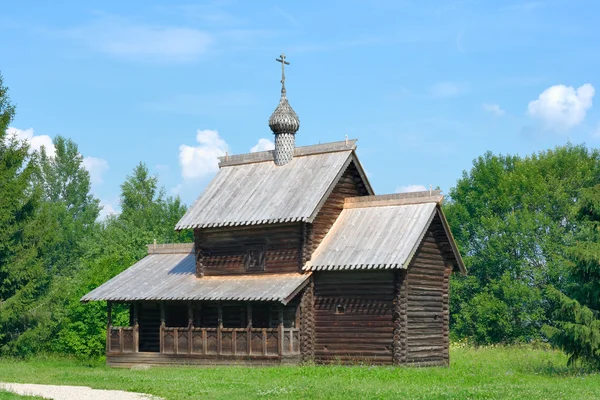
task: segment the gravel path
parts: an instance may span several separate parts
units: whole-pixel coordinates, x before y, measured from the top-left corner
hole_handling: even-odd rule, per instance
[[[106,400],[110,399],[119,400],[161,400],[161,398],[146,394],[136,393],[114,390],[100,390],[82,386],[68,386],[48,385],[30,384],[0,383],[0,390],[8,391],[14,393],[22,395],[38,396],[50,399],[61,400]]]

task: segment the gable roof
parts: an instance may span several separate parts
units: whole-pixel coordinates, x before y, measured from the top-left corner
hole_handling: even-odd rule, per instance
[[[175,230],[183,229],[249,225],[302,221],[310,223],[350,162],[354,161],[370,194],[373,192],[354,152],[356,148],[356,140],[351,140],[296,148],[293,160],[286,165],[277,166],[273,163],[273,151],[260,152],[221,158],[219,172],[201,195],[176,225]]]
[[[276,301],[286,304],[308,283],[310,275],[297,273],[220,276],[206,276],[202,278],[195,278],[195,260],[192,243],[184,245],[163,245],[157,249],[149,246],[150,254],[129,268],[81,298],[82,302],[103,300],[112,301],[167,300],[197,300],[214,301],[218,300],[257,301]]]
[[[309,261],[304,267],[304,271],[366,269],[406,269],[434,218],[439,217],[442,222],[446,235],[451,246],[451,258],[456,261],[456,265],[461,272],[465,272],[463,261],[455,245],[439,204],[443,198],[438,191],[376,196],[365,196],[346,199],[344,209]]]

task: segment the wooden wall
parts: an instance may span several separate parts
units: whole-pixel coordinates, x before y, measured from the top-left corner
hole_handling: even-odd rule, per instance
[[[393,303],[395,291],[394,271],[336,271],[334,272],[319,272],[314,275],[314,348],[315,360],[319,362],[369,363],[388,364],[392,363],[392,346],[394,329],[393,318]]]
[[[201,270],[206,275],[227,275],[248,273],[245,267],[245,258],[249,249],[265,248],[265,266],[264,273],[282,273],[299,272],[302,254],[302,245],[303,229],[300,223],[288,224],[268,225],[241,227],[229,227],[210,229],[195,230],[196,251],[198,263],[197,270]],[[261,273],[254,271],[250,273]]]
[[[448,326],[449,321],[448,298],[448,284],[451,268],[444,256],[437,239],[437,231],[442,228],[440,219],[436,217],[433,221],[409,267],[403,285],[407,289],[406,306],[406,349],[405,362],[421,364],[447,364],[449,360],[449,349]]]
[[[348,197],[354,197],[368,194],[367,190],[364,185],[356,167],[352,161],[334,188],[332,192],[323,205],[313,222],[313,236],[312,241],[313,250],[317,250],[316,249],[340,214],[343,209],[344,203],[344,199]]]

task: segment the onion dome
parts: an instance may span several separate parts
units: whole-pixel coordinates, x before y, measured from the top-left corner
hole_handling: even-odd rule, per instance
[[[299,118],[288,102],[285,91],[283,87],[280,101],[278,105],[269,120],[269,127],[275,135],[285,133],[295,134],[299,130],[300,124]]]
[[[282,77],[281,82],[282,86],[280,102],[271,116],[269,120],[269,126],[275,136],[273,156],[274,154],[274,163],[278,166],[282,166],[292,161],[295,149],[295,133],[299,130],[300,124],[299,118],[288,102],[286,95],[284,67],[290,63],[285,60],[285,55],[283,54],[276,60],[282,64]]]

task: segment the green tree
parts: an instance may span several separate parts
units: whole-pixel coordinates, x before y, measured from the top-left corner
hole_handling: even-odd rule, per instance
[[[47,282],[39,254],[40,245],[46,235],[47,229],[37,217],[41,192],[39,186],[32,185],[32,178],[35,171],[35,162],[32,161],[28,144],[6,133],[15,111],[8,96],[8,90],[4,85],[0,75],[0,352],[6,353],[10,351],[9,343],[17,338],[30,324],[29,307]]]
[[[85,248],[79,271],[72,279],[62,279],[55,292],[55,297],[63,297],[64,313],[61,317],[60,327],[53,342],[53,349],[62,352],[97,356],[104,352],[105,340],[106,304],[98,302],[82,304],[78,301],[83,295],[97,287],[135,263],[147,254],[147,245],[155,239],[160,243],[192,242],[192,232],[174,232],[174,226],[187,210],[178,197],[174,198],[164,196],[164,190],[158,188],[158,178],[151,175],[144,164],[139,164],[121,186],[121,200],[122,212],[117,216],[109,216],[91,236],[83,242]],[[71,294],[66,295],[58,287],[68,285],[72,288]]]
[[[55,148],[55,153],[53,157],[48,156],[46,151],[42,148],[39,160],[38,176],[39,182],[43,190],[43,212],[51,216],[53,227],[53,235],[44,247],[44,263],[50,274],[55,275],[74,267],[82,253],[81,248],[81,241],[91,233],[99,213],[99,201],[91,193],[90,175],[83,165],[83,158],[79,152],[77,146],[72,140],[57,136],[53,141]]]
[[[552,321],[544,327],[544,332],[555,346],[559,347],[569,355],[569,364],[579,360],[600,368],[600,321],[598,317],[600,310],[600,184],[593,187],[582,189],[577,204],[576,214],[574,219],[579,225],[579,229],[576,242],[567,249],[569,273],[567,277],[568,283],[563,286],[563,292],[552,286],[548,288],[547,293],[552,305],[553,315]]]
[[[451,200],[445,204],[445,210],[469,271],[469,278],[458,277],[452,280],[451,319],[453,336],[469,337],[478,343],[527,341],[540,337],[540,328],[550,318],[548,304],[544,300],[544,289],[549,285],[564,286],[566,270],[564,259],[566,249],[572,241],[579,226],[571,219],[580,188],[592,186],[600,181],[600,154],[580,146],[567,145],[527,157],[494,155],[490,152],[475,160],[472,170],[465,173],[450,192]]]

